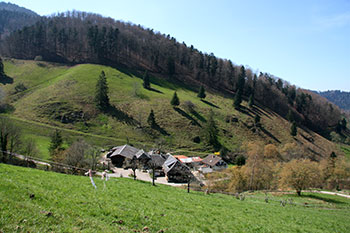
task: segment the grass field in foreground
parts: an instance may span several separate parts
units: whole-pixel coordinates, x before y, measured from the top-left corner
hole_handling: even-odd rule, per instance
[[[154,187],[149,183],[123,178],[115,178],[108,181],[105,189],[101,180],[96,177],[95,181],[98,188],[94,190],[88,177],[84,177],[68,175],[0,164],[0,231],[5,232],[97,232],[124,232],[141,231],[146,227],[152,232],[157,232],[161,230],[168,232],[349,232],[350,226],[348,219],[350,211],[350,201],[344,198],[324,195],[308,194],[301,198],[297,198],[293,195],[272,197],[276,200],[280,198],[293,198],[296,204],[283,207],[276,201],[265,202],[261,194],[249,195],[243,202],[231,196],[216,194],[205,195],[199,192],[192,192],[188,194],[185,190],[161,185]],[[309,202],[310,207],[305,207],[297,203]],[[30,198],[31,194],[35,194],[34,198]]]

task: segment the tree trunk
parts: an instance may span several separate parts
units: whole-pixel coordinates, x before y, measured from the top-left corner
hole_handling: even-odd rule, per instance
[[[152,169],[152,185],[155,186],[155,169]]]
[[[296,190],[298,196],[301,196],[301,190]]]
[[[187,192],[190,193],[190,181],[188,181],[188,185]]]

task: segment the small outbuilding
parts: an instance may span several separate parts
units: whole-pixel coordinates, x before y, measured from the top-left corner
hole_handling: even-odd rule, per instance
[[[227,168],[228,166],[226,162],[220,157],[216,155],[212,154],[210,155],[209,155],[201,161],[202,163],[213,170],[217,171],[218,170],[222,170]]]
[[[136,160],[137,159],[140,166],[140,167],[144,169],[147,168],[147,165],[149,161],[151,158],[149,154],[143,150],[142,149],[138,151],[135,156],[136,156]]]

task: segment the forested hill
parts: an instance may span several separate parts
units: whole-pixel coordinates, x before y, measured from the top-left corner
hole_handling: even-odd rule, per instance
[[[51,17],[43,17],[34,25],[25,27],[21,30],[16,31],[1,41],[1,55],[21,59],[32,59],[39,57],[49,61],[72,63],[94,63],[128,68],[135,71],[148,71],[155,76],[186,84],[196,90],[202,85],[209,90],[231,97],[237,99],[236,105],[241,98],[253,100],[257,104],[272,110],[283,117],[295,120],[300,126],[304,126],[323,135],[327,135],[334,130],[337,124],[341,119],[341,114],[339,109],[317,94],[301,89],[267,73],[256,74],[251,70],[243,66],[234,65],[230,60],[218,58],[212,53],[208,54],[197,50],[194,46],[179,42],[173,37],[134,24],[121,22],[95,14],[74,11],[59,14]]]
[[[9,33],[22,28],[25,26],[33,25],[40,17],[39,15],[32,11],[22,7],[20,7],[14,4],[2,2],[0,2],[0,38],[5,36],[9,34]]]
[[[338,90],[333,90],[335,91],[330,91],[318,92],[320,95],[326,98],[330,101],[335,104],[341,108],[345,110],[350,111],[350,92],[345,92]]]
[[[36,16],[40,16],[39,15],[33,11],[30,10],[23,7],[21,7],[15,4],[3,2],[0,2],[0,10],[5,10],[15,12],[17,12],[33,16],[38,17]]]

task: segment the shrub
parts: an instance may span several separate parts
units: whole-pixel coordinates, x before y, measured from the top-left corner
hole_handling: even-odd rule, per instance
[[[37,61],[43,61],[43,57],[40,55],[36,55],[38,56],[35,56],[34,60]]]

